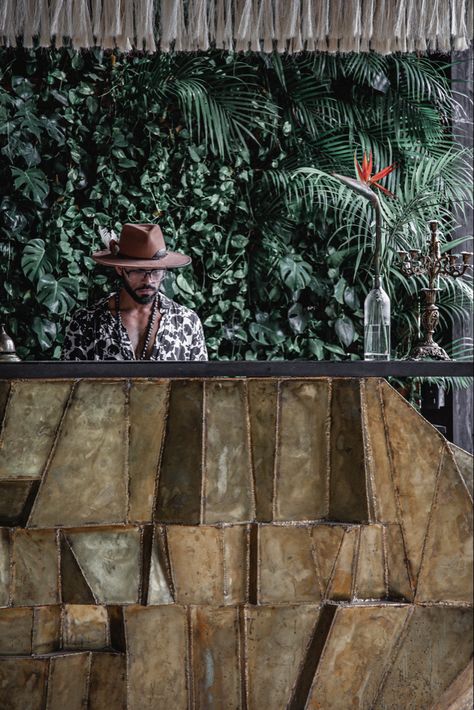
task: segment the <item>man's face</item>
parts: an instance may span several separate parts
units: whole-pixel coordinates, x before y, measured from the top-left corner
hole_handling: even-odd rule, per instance
[[[165,269],[133,269],[117,268],[117,272],[121,275],[124,287],[128,294],[138,303],[143,305],[151,303],[155,299],[166,271]]]

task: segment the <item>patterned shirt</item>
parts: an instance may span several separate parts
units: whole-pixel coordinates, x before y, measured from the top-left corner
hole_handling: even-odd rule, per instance
[[[66,330],[62,354],[63,360],[132,360],[136,359],[128,333],[121,321],[112,314],[108,305],[110,296],[107,296],[90,308],[82,308],[75,313]],[[152,351],[149,359],[158,361],[208,360],[202,325],[199,318],[195,312],[177,303],[160,293],[159,298],[159,308],[161,316]]]

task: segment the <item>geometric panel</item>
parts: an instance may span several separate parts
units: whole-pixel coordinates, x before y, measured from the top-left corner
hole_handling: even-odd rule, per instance
[[[164,526],[156,526],[154,532],[152,545],[147,603],[151,605],[173,603],[173,591],[169,557],[167,546],[166,531]]]
[[[48,710],[83,710],[86,697],[88,673],[90,662],[90,653],[78,653],[61,656],[56,656],[51,659],[48,683],[47,706]]]
[[[428,523],[444,440],[436,430],[414,410],[404,398],[384,382],[381,387],[383,397],[385,417],[393,465],[394,484],[398,495],[400,513],[401,517],[400,522],[403,531],[410,574],[415,587],[420,566],[424,541]]]
[[[360,391],[359,384],[355,379],[341,379],[332,380],[330,447],[330,499],[329,516],[331,520],[337,520],[347,522],[368,522],[368,500],[367,496],[362,429]]]
[[[369,599],[384,598],[386,595],[385,578],[385,567],[383,537],[383,528],[379,525],[364,525],[360,527],[360,540],[357,567],[356,580],[354,593],[356,598],[361,599]]]
[[[275,380],[249,379],[247,382],[251,436],[252,440],[252,457],[255,480],[256,510],[256,520],[263,522],[270,522],[272,518],[273,485],[274,473],[277,401],[277,384]]]
[[[474,476],[474,471],[472,455],[463,449],[449,442],[448,445],[451,450],[460,473],[469,492],[472,499],[473,493],[474,484],[473,480]]]
[[[61,599],[64,604],[95,604],[96,600],[86,580],[74,554],[64,534],[62,534],[60,546],[61,548],[60,559],[61,581]]]
[[[473,576],[472,572],[473,552],[472,503],[470,497],[456,465],[449,447],[446,446],[429,524],[416,596],[416,601],[450,602],[473,603]]]
[[[10,598],[10,565],[10,531],[6,528],[0,528],[0,606],[5,606],[9,604]]]
[[[86,650],[103,649],[110,646],[107,611],[104,606],[82,605],[69,605],[64,605],[64,611],[62,623],[62,645],[63,649],[72,650]]]
[[[12,481],[0,481],[0,525],[19,525],[23,516],[23,512],[31,490],[35,484],[32,481],[18,480]]]
[[[193,654],[193,684],[196,707],[208,710],[221,710],[224,701],[226,708],[242,708],[241,691],[239,646],[239,612],[237,608],[191,607]]]
[[[59,650],[61,643],[60,635],[61,631],[60,627],[61,623],[61,607],[59,606],[38,606],[34,608],[34,612],[32,642],[32,653],[37,655],[51,653]]]
[[[153,514],[153,507],[158,466],[165,426],[169,392],[169,382],[165,381],[135,382],[131,384],[129,408],[130,429],[129,458],[128,462],[130,482],[128,521],[133,522],[151,522]]]
[[[326,596],[327,588],[332,575],[337,556],[345,533],[345,527],[338,525],[321,524],[312,527],[311,532],[315,549],[318,569],[323,592],[323,596]]]
[[[203,501],[203,523],[232,522],[240,522],[253,519],[255,514],[252,466],[250,453],[249,426],[245,383],[237,380],[224,382],[214,381],[205,384],[204,391],[205,411],[204,428]]]
[[[341,607],[337,609],[321,660],[315,676],[306,707],[312,710],[319,708],[339,710],[352,707],[362,708],[387,707],[383,705],[374,705],[376,694],[385,671],[390,662],[390,654],[401,632],[410,609],[410,606],[372,606]],[[422,707],[418,705],[401,704],[398,708]]]
[[[89,688],[89,699],[88,710],[124,710],[125,704],[124,700],[126,696],[126,660],[124,655],[111,653],[92,653]]]
[[[126,441],[125,394],[123,383],[101,383],[84,381],[76,387],[62,425],[60,436],[34,506],[29,523],[30,527],[50,527],[60,525],[71,527],[84,524],[119,523],[125,521],[128,483],[125,468]]]
[[[203,383],[198,381],[178,381],[171,384],[166,432],[162,456],[155,521],[175,523],[198,524],[200,520],[201,508],[202,442],[202,415]]]
[[[56,539],[56,534],[54,530],[24,530],[16,528],[13,537],[13,561],[14,565],[13,604],[17,606],[59,604],[58,576],[58,553]]]
[[[297,527],[266,525],[260,525],[258,534],[259,546],[259,585],[258,604],[309,602],[319,602],[321,597],[320,587],[312,551],[312,542],[309,527]]]
[[[39,710],[44,707],[43,700],[45,693],[46,681],[49,663],[48,659],[0,657],[0,708],[7,710]],[[11,705],[14,698],[15,704]]]
[[[327,434],[329,389],[327,380],[303,381],[294,380],[281,382],[279,391],[278,430],[275,467],[274,520],[314,520],[324,518],[328,510],[328,439]]]
[[[71,390],[71,382],[51,382],[45,387],[43,382],[12,382],[9,400],[6,407],[0,452],[0,479],[16,479],[20,478],[35,479],[40,478],[49,454]]]
[[[360,530],[359,526],[353,526],[346,529],[334,567],[327,594],[328,598],[335,600],[349,600],[353,595],[355,565],[356,561],[356,555],[360,537]]]
[[[98,603],[112,604],[137,603],[139,590],[140,540],[140,531],[136,528],[110,528],[101,530],[68,531],[67,539],[87,583]]]
[[[400,650],[395,658],[391,661],[389,670],[375,706],[389,710],[398,710],[402,708],[430,708],[468,662],[472,653],[472,609],[467,608],[434,606],[424,607],[415,605]]]
[[[246,634],[247,664],[246,671],[248,679],[247,697],[248,707],[257,710],[265,708],[276,710],[287,707],[294,686],[297,680],[299,669],[303,662],[307,648],[319,615],[319,605],[299,604],[290,606],[244,607]]]
[[[387,563],[388,589],[388,594],[389,598],[399,598],[409,600],[413,600],[414,594],[410,582],[401,528],[396,524],[390,524],[385,527],[385,543]]]
[[[0,655],[14,655],[31,654],[32,648],[33,608],[22,608],[14,609],[10,608],[0,609]]]
[[[178,710],[188,710],[187,695],[186,669],[187,647],[187,628],[185,608],[177,605],[163,605],[165,606],[144,607],[134,606],[126,608],[124,612],[127,644],[127,663],[128,689],[127,698],[129,710],[154,710],[158,708]]]

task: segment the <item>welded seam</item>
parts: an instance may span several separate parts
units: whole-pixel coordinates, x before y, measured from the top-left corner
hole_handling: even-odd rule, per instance
[[[171,394],[171,381],[169,380],[164,380],[167,388],[164,405],[164,414],[162,426],[162,433],[159,453],[155,471],[155,476],[151,516],[151,522],[157,522],[157,513],[159,506],[159,489],[161,477],[161,470],[168,426]]]
[[[276,412],[275,435],[275,447],[274,464],[272,486],[272,517],[274,521],[277,517],[277,506],[278,484],[278,475],[281,455],[280,451],[281,443],[281,433],[280,429],[281,425],[281,411],[282,385],[283,383],[281,379],[277,379]]]

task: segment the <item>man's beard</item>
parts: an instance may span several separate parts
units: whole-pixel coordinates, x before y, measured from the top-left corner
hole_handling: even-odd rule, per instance
[[[127,278],[122,278],[122,283],[124,288],[128,294],[132,297],[134,301],[142,305],[146,305],[152,303],[155,299],[158,293],[158,288],[150,285],[145,287],[148,289],[151,289],[149,293],[140,295],[134,290],[126,279]],[[146,288],[142,286],[141,288]]]

